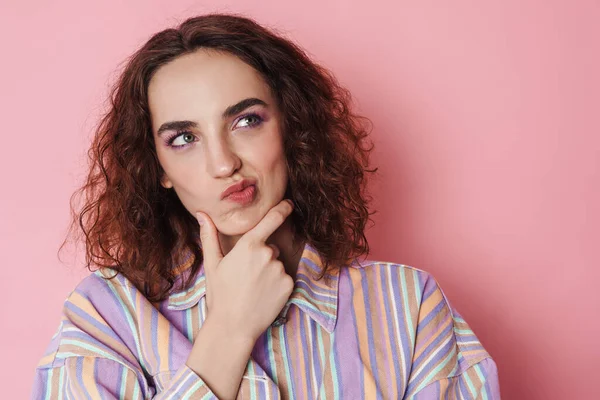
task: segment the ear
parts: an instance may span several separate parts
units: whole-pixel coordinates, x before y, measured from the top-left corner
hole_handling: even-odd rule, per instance
[[[164,188],[168,189],[173,187],[173,185],[171,181],[166,174],[167,173],[163,173],[163,175],[161,179],[161,184]]]

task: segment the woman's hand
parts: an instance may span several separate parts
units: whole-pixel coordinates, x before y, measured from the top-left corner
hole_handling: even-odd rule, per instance
[[[203,250],[207,292],[206,298],[208,311],[206,319],[211,319],[213,324],[220,327],[224,332],[236,333],[254,343],[262,333],[275,319],[287,301],[293,289],[293,279],[285,271],[283,263],[277,259],[280,250],[274,245],[266,244],[267,240],[292,212],[293,208],[291,201],[283,200],[271,209],[255,227],[243,235],[226,256],[222,254],[217,230],[210,217],[203,213],[196,213],[201,226],[200,238]]]
[[[217,230],[211,219],[206,214],[198,213],[197,217],[201,226],[200,234],[204,257],[204,265],[206,284],[207,317],[197,335],[186,363],[187,366],[200,376],[219,399],[232,399],[236,397],[242,376],[255,343],[259,336],[276,317],[285,304],[293,289],[293,280],[285,271],[283,264],[278,260],[279,250],[273,245],[267,245],[266,240],[282,224],[292,211],[292,203],[284,200],[272,208],[254,228],[242,236],[225,257],[222,253]]]

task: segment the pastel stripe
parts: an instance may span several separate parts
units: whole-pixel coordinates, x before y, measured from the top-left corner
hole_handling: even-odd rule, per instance
[[[268,399],[335,399],[352,398],[387,399],[501,399],[496,365],[466,321],[451,305],[436,280],[427,272],[405,265],[375,261],[367,261],[333,269],[320,280],[315,279],[324,264],[316,249],[307,243],[298,267],[294,289],[282,312],[287,320],[283,325],[269,327],[256,343],[240,384],[240,398],[255,400]],[[195,338],[206,317],[206,280],[201,266],[190,288],[176,290],[163,302],[151,303],[121,274],[110,280],[103,279],[110,270],[99,270],[83,280],[65,302],[59,326],[37,366],[32,399],[95,398],[140,399],[217,399],[210,388],[186,363]],[[186,278],[192,269],[193,258],[183,257],[185,263],[174,266],[180,280]]]

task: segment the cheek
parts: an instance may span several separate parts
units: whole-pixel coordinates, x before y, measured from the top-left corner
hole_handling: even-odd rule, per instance
[[[197,210],[209,211],[218,200],[215,193],[218,193],[217,189],[210,186],[210,181],[198,173],[190,173],[189,170],[184,170],[172,177],[173,189],[182,203],[191,213]]]
[[[193,197],[201,200],[206,195],[210,182],[209,177],[204,174],[200,168],[195,167],[195,163],[186,163],[179,160],[176,162],[168,157],[165,157],[161,162],[163,169],[174,187],[180,198],[189,197]]]
[[[274,166],[281,163],[285,163],[285,154],[283,144],[282,136],[278,130],[272,130],[269,134],[264,136],[260,144],[259,150],[260,151],[256,152],[265,164],[269,164],[270,166]]]
[[[288,173],[286,160],[283,151],[274,151],[267,160],[269,164],[264,166],[264,170],[266,174],[270,175],[269,179],[272,183],[274,191],[277,197],[283,197],[288,181]]]
[[[280,175],[283,171],[287,174],[286,160],[282,144],[277,142],[277,140],[272,140],[269,144],[264,146],[261,151],[259,160],[264,170],[276,172]]]

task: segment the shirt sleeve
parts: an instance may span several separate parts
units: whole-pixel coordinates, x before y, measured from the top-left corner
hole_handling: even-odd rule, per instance
[[[84,294],[75,290],[64,303],[61,324],[52,339],[43,358],[39,362],[35,372],[33,388],[31,395],[31,399],[136,399],[218,399],[206,383],[184,363],[178,370],[162,373],[158,376],[149,376],[144,370],[134,353],[121,339],[102,316],[103,312],[95,307]]]
[[[52,400],[61,398],[65,400],[90,398],[95,399],[182,399],[201,400],[217,399],[200,377],[185,365],[181,367],[161,392],[157,394],[155,388],[139,382],[144,377],[141,373],[112,360],[101,358],[85,356],[73,356],[66,359],[62,366],[47,368],[36,368],[32,399]]]
[[[427,273],[420,303],[411,370],[404,399],[418,400],[438,398],[451,399],[479,399],[500,400],[497,366],[472,330],[456,309],[452,308],[442,289],[431,275]]]
[[[409,398],[416,400],[423,400],[443,398],[446,399],[479,399],[500,400],[500,394],[496,364],[491,358],[487,358],[469,368],[459,375],[434,381],[423,388]]]

